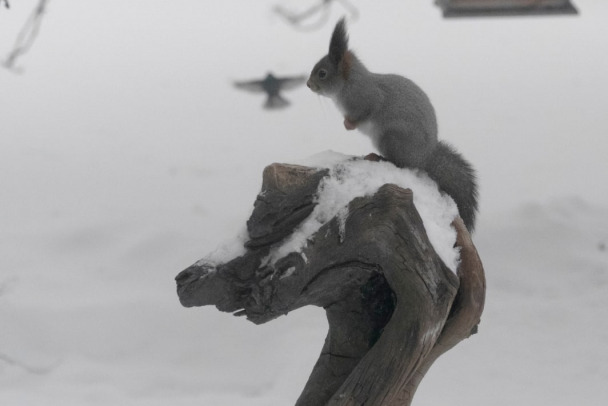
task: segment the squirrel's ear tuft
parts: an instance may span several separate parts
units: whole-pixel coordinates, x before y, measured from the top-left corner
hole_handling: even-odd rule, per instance
[[[329,54],[328,54],[330,61],[336,65],[340,62],[348,49],[348,37],[346,29],[346,23],[344,17],[339,20],[334,29],[331,39],[329,49]]]

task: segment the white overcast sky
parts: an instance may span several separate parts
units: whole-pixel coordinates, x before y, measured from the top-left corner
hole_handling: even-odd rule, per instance
[[[333,5],[329,22],[318,31],[298,32],[271,12],[274,5],[301,10],[314,1],[184,0],[79,1],[51,0],[38,40],[29,54],[19,60],[23,75],[0,70],[0,165],[5,212],[5,221],[29,218],[36,212],[59,210],[69,200],[105,202],[107,206],[159,204],[180,194],[179,184],[171,191],[156,190],[155,174],[188,168],[214,180],[201,180],[201,188],[216,188],[218,180],[254,199],[263,166],[275,161],[289,162],[328,149],[356,155],[373,151],[365,136],[343,130],[340,115],[329,101],[319,98],[304,87],[285,94],[294,103],[289,110],[269,113],[260,108],[264,98],[234,90],[230,81],[260,77],[270,70],[278,74],[306,74],[326,51],[333,24],[345,11],[338,2]],[[440,137],[454,144],[477,168],[481,182],[481,216],[529,202],[540,202],[575,195],[593,203],[608,205],[608,121],[605,110],[608,105],[608,2],[597,0],[575,0],[581,16],[444,20],[432,1],[351,1],[359,8],[360,18],[350,23],[351,45],[371,71],[405,74],[427,91],[435,106],[440,124]],[[11,1],[12,9],[0,9],[0,51],[5,55],[36,0]]]

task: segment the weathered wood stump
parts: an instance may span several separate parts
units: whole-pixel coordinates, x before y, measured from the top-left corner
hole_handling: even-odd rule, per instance
[[[185,307],[213,305],[222,311],[243,315],[256,324],[264,323],[306,305],[322,306],[326,311],[330,328],[318,360],[295,406],[344,406],[349,405],[384,406],[409,405],[419,383],[432,364],[439,356],[475,331],[483,309],[485,290],[483,267],[469,234],[458,217],[453,224],[457,231],[457,244],[461,249],[461,262],[456,276],[438,257],[428,239],[421,219],[414,205],[412,191],[389,184],[381,187],[374,196],[356,198],[349,203],[347,220],[334,218],[322,226],[299,253],[293,252],[274,262],[266,261],[272,246],[287,237],[313,210],[316,188],[328,171],[292,165],[273,164],[264,170],[262,190],[255,201],[253,212],[247,224],[249,235],[245,254],[219,264],[199,261],[176,276],[179,299]]]

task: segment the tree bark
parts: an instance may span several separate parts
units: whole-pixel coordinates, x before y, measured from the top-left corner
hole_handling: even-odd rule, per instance
[[[180,273],[176,278],[179,298],[184,307],[214,305],[221,311],[235,312],[258,325],[306,305],[315,305],[325,308],[329,324],[329,331],[319,358],[295,406],[336,406],[357,405],[376,406],[409,405],[419,383],[437,357],[471,334],[480,319],[485,295],[483,268],[469,234],[460,219],[453,222],[458,234],[457,245],[461,246],[461,262],[457,275],[448,269],[435,252],[427,237],[422,221],[414,205],[412,191],[388,184],[380,188],[375,195],[357,198],[350,202],[346,222],[335,218],[323,225],[309,240],[302,252],[289,254],[274,263],[267,263],[266,258],[273,247],[290,234],[314,209],[314,197],[319,183],[328,172],[299,166],[273,164],[265,169],[262,190],[255,201],[253,213],[247,224],[250,237],[245,254],[221,264],[200,261]]]

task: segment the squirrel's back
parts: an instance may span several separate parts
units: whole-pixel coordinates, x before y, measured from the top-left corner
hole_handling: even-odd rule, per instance
[[[344,116],[356,119],[358,129],[370,137],[375,147],[390,161],[401,167],[421,167],[438,142],[438,132],[435,111],[426,93],[412,81],[402,76],[393,74],[378,74],[367,71],[364,66],[356,61],[351,68],[351,75],[334,99]]]
[[[372,78],[381,90],[384,96],[382,107],[378,113],[377,120],[399,120],[402,122],[416,123],[418,130],[424,133],[426,138],[429,143],[435,143],[438,138],[438,129],[436,116],[434,108],[428,96],[416,83],[405,77],[394,74],[373,74]]]

